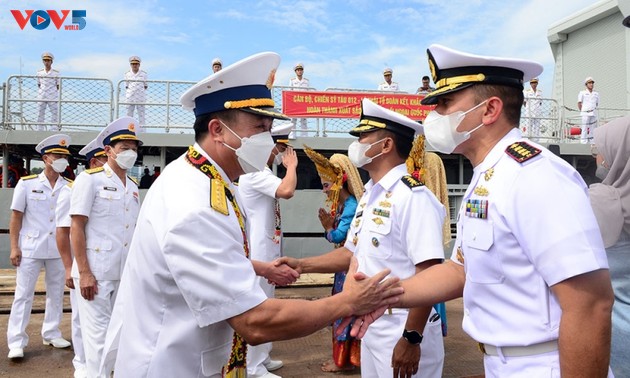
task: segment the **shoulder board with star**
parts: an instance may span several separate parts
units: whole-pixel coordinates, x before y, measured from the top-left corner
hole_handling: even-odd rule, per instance
[[[62,176],[61,177],[70,184],[74,183],[72,182],[74,181],[66,177]]]
[[[98,168],[94,168],[85,170],[85,172],[89,174],[93,174],[104,171],[104,168],[102,167],[96,167]]]
[[[411,189],[424,186],[424,184],[415,178],[411,175],[406,175],[401,178],[401,181]]]
[[[139,184],[136,178],[130,176],[126,176],[137,185],[139,185]]]
[[[34,174],[30,175],[21,177],[21,180],[28,180],[33,179],[39,176],[37,174]]]
[[[535,157],[540,154],[542,150],[531,145],[524,141],[520,141],[512,144],[506,148],[505,152],[513,159],[519,163],[523,163]]]

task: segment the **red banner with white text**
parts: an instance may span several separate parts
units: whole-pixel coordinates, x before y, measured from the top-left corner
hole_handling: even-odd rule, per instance
[[[393,93],[389,94],[368,92],[346,92],[316,91],[282,91],[282,111],[288,116],[298,118],[359,118],[361,111],[361,99],[367,98],[380,105],[404,115],[414,120],[423,120],[434,106],[421,105],[420,101],[424,96],[419,95],[401,94]]]

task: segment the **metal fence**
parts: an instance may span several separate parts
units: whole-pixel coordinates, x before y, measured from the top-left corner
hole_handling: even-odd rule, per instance
[[[181,95],[196,83],[181,81],[160,81],[156,80],[146,81],[147,88],[141,96],[137,96],[128,91],[128,87],[135,82],[130,80],[122,80],[117,83],[115,112],[116,118],[126,115],[133,116],[139,121],[141,127],[148,132],[181,133],[193,133],[192,125],[195,119],[193,112],[182,108],[180,102]],[[138,97],[142,100],[143,96],[145,101],[138,101]]]
[[[58,90],[54,90],[44,95],[40,91],[40,82],[37,76],[21,76],[9,76],[6,84],[5,95],[4,128],[19,130],[86,130],[105,127],[112,119],[113,87],[111,81],[104,79],[69,77],[45,78],[49,80],[58,80]]]
[[[145,131],[157,133],[178,133],[185,134],[193,132],[194,114],[180,106],[180,96],[195,82],[150,80],[146,82],[147,87],[140,101],[127,93],[127,88],[133,81],[122,80],[117,82],[115,90],[112,81],[105,79],[78,77],[58,77],[59,89],[53,99],[41,100],[38,76],[10,76],[0,92],[0,122],[2,128],[17,130],[66,130],[73,131],[88,130],[97,131],[117,117],[129,114],[138,119]],[[525,136],[543,143],[579,143],[580,114],[578,110],[560,106],[555,99],[536,99],[537,107],[523,106],[519,126]],[[297,136],[347,136],[347,132],[356,124],[356,120],[349,118],[298,118],[293,120]],[[612,119],[629,114],[629,109],[599,108],[599,125],[603,124]],[[282,107],[282,91],[297,89],[286,86],[277,86],[272,89],[272,95],[277,107]],[[324,91],[338,92],[393,93],[384,91],[346,88],[328,88]],[[315,90],[315,88],[298,88],[302,90]]]

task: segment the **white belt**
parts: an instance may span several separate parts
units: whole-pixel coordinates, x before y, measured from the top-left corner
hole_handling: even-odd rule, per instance
[[[525,346],[518,346],[498,347],[486,344],[479,343],[478,345],[480,350],[485,354],[492,356],[498,356],[502,355],[506,357],[518,357],[538,355],[559,350],[558,349],[558,341],[556,340]]]

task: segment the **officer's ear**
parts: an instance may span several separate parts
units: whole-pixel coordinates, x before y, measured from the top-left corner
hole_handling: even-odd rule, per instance
[[[224,126],[218,118],[212,118],[208,123],[208,134],[211,140],[220,143],[224,142]]]

